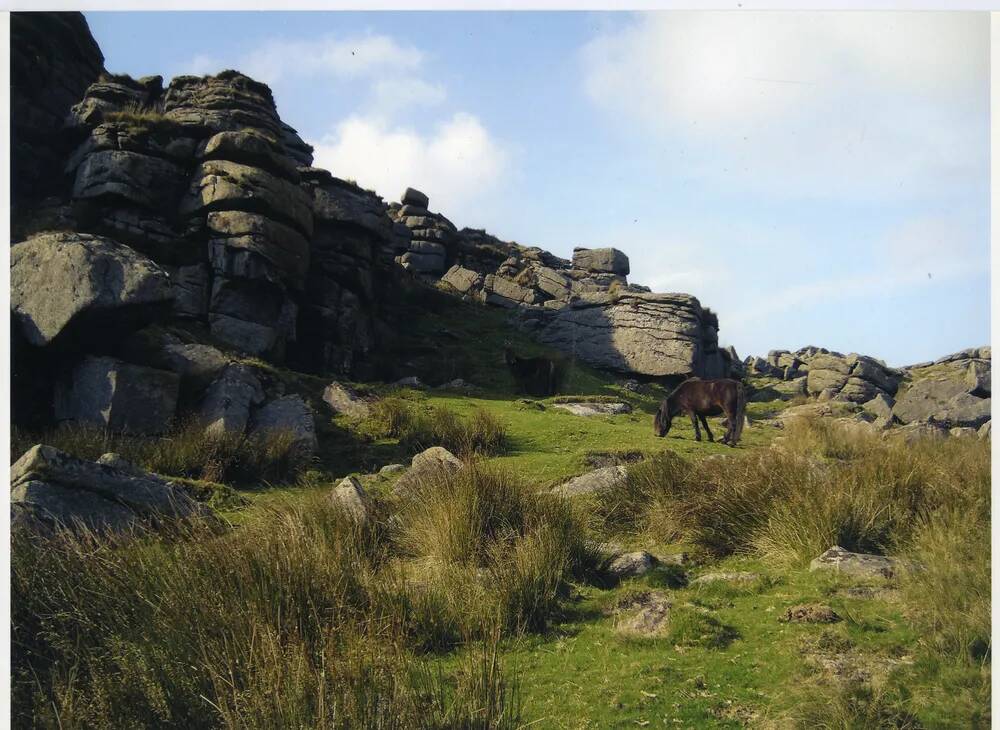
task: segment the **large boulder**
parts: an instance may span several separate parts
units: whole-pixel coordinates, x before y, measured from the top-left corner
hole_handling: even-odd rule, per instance
[[[573,264],[574,268],[592,272],[609,273],[626,277],[630,272],[628,257],[620,250],[613,248],[601,248],[597,249],[575,248],[573,252]]]
[[[163,269],[132,249],[107,238],[71,232],[52,232],[37,235],[11,247],[11,310],[25,337],[32,345],[45,346],[64,338],[91,338],[112,332],[119,336],[123,329],[157,318],[169,311],[172,295],[169,277]]]
[[[88,356],[75,366],[67,376],[57,384],[55,400],[55,414],[58,421],[91,425],[112,430],[144,434],[158,434],[169,430],[176,409],[180,378],[175,373],[126,363],[111,357]]]
[[[204,426],[206,433],[217,435],[229,433],[243,434],[249,420],[252,408],[260,404],[264,397],[262,386],[252,368],[242,364],[233,363],[227,366],[218,377],[207,389],[198,413],[199,420]]]
[[[892,413],[903,423],[909,423],[928,420],[944,409],[951,399],[967,392],[968,386],[963,379],[954,379],[943,378],[918,380],[898,396]]]
[[[544,314],[537,322],[538,338],[543,342],[565,352],[570,353],[595,366],[619,371],[661,376],[698,374],[701,370],[709,329],[705,312],[696,298],[685,294],[628,293],[617,296],[603,294],[587,295],[556,311],[526,312],[525,315]]]
[[[358,479],[354,477],[347,477],[338,484],[331,492],[331,502],[337,507],[342,510],[352,519],[359,524],[363,524],[367,522],[370,516],[372,509],[371,501]]]
[[[815,395],[829,388],[839,392],[846,384],[850,375],[853,363],[846,359],[832,354],[821,354],[814,357],[809,363],[809,369],[807,379],[807,388],[809,393]]]
[[[393,488],[393,492],[397,494],[404,494],[425,480],[432,479],[455,473],[463,466],[462,461],[444,447],[436,446],[419,453],[412,458],[410,468],[398,479]]]
[[[934,413],[932,417],[936,421],[955,427],[961,427],[978,428],[990,420],[991,416],[991,398],[979,398],[967,393],[960,393],[947,401],[945,405]]]
[[[98,531],[124,531],[141,524],[154,524],[171,519],[188,518],[208,515],[208,511],[192,499],[180,488],[162,477],[131,468],[124,469],[111,465],[84,461],[48,445],[36,445],[27,451],[11,468],[11,494],[12,516],[17,524],[59,526],[71,528],[84,527]]]
[[[178,76],[173,78],[162,99],[163,116],[169,121],[200,136],[212,131],[243,130],[249,127],[263,132],[275,140],[295,139],[294,131],[282,125],[276,111],[271,91],[267,86],[236,71],[228,70],[213,76]]]
[[[271,401],[260,408],[253,416],[253,423],[250,434],[255,438],[265,438],[270,434],[281,433],[290,434],[292,439],[292,447],[298,458],[309,459],[314,455],[318,444],[316,436],[313,412],[299,395],[288,395]]]
[[[356,389],[338,382],[334,381],[325,388],[323,394],[323,400],[336,414],[343,414],[359,418],[363,418],[369,415],[371,399],[363,395]]]
[[[966,383],[971,394],[980,397],[990,397],[991,393],[991,361],[975,360],[970,362],[966,374]]]

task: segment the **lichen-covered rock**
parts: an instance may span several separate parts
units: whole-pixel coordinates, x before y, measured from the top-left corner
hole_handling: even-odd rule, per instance
[[[556,312],[544,312],[547,316],[539,320],[537,333],[540,340],[565,352],[571,352],[590,364],[619,371],[661,376],[700,374],[708,337],[705,313],[696,297],[682,294],[627,293],[621,296],[593,295],[583,298]]]
[[[265,132],[277,141],[288,136],[278,117],[270,89],[265,84],[255,81],[239,72],[229,70],[213,76],[180,76],[173,78],[162,98],[163,115],[170,121],[195,133],[203,134],[214,131],[239,130],[249,127]]]
[[[369,520],[372,507],[371,501],[360,482],[354,477],[348,477],[343,480],[332,490],[330,498],[334,505],[340,508],[356,522],[363,525]]]
[[[420,208],[427,209],[429,205],[429,199],[427,195],[413,188],[407,188],[404,192],[401,198],[402,205],[412,205]]]
[[[11,247],[11,310],[28,342],[37,346],[49,345],[58,338],[97,336],[95,330],[114,331],[118,335],[130,326],[159,318],[170,309],[172,297],[169,277],[164,270],[145,257],[128,247],[106,238],[71,232],[54,232],[37,235]]]
[[[170,161],[138,152],[121,150],[100,150],[87,155],[77,168],[73,190],[74,200],[85,200],[114,196],[150,209],[167,213],[172,212],[187,181],[179,167]]]
[[[967,393],[961,393],[948,400],[944,406],[933,414],[933,420],[955,427],[962,427],[977,428],[991,419],[991,398],[979,398]]]
[[[28,450],[11,468],[11,503],[23,524],[59,525],[70,528],[82,526],[99,531],[124,531],[140,524],[154,524],[162,520],[207,516],[209,512],[191,499],[184,491],[161,477],[130,468],[84,461],[52,447],[39,444]]]
[[[483,277],[478,272],[468,269],[456,264],[451,267],[444,275],[441,280],[447,284],[458,293],[462,294],[466,294],[482,285]]]
[[[626,467],[618,465],[598,469],[573,478],[554,488],[551,493],[567,497],[573,497],[584,494],[590,494],[613,490],[623,484],[627,474]]]
[[[325,388],[323,394],[323,401],[336,413],[361,418],[368,416],[370,409],[370,399],[365,397],[355,389],[341,383],[334,381]]]
[[[597,249],[575,248],[573,252],[573,266],[578,269],[593,272],[609,273],[624,276],[629,275],[629,261],[627,256],[620,250],[613,248],[601,248]]]
[[[629,577],[635,577],[646,573],[654,567],[656,560],[650,553],[643,551],[624,553],[613,558],[609,564],[607,570],[608,574],[615,578],[621,579]]]
[[[259,379],[251,368],[242,364],[233,363],[228,365],[207,389],[198,412],[198,417],[208,434],[219,435],[227,433],[243,433],[249,420],[252,408],[263,401],[264,393]]]
[[[253,423],[250,433],[252,437],[262,438],[275,433],[286,433],[291,435],[294,449],[298,458],[309,459],[316,453],[317,442],[313,412],[299,395],[287,395],[268,402],[253,414]]]
[[[660,591],[644,591],[640,593],[628,595],[614,607],[616,631],[623,634],[648,638],[664,635],[669,631],[672,604],[667,594]]]
[[[180,376],[183,385],[196,389],[206,386],[225,368],[229,360],[223,353],[216,348],[202,343],[182,341],[177,335],[157,327],[140,330],[122,343],[120,353],[123,358],[133,363],[172,372]]]
[[[410,468],[398,479],[393,488],[395,494],[404,494],[420,484],[424,480],[437,478],[457,472],[463,465],[462,461],[446,449],[437,445],[419,453],[412,458]]]
[[[303,288],[309,265],[309,241],[295,229],[261,214],[235,210],[211,211],[206,218],[206,227],[209,233],[209,253],[212,269],[229,278],[261,279],[286,282],[295,288]]]
[[[991,394],[991,363],[987,360],[974,360],[969,363],[966,375],[966,383],[971,394],[975,396],[988,398]]]
[[[632,409],[629,404],[622,402],[578,402],[576,403],[557,403],[552,407],[577,415],[587,417],[605,415],[617,415],[631,413]]]
[[[277,176],[285,178],[296,185],[301,179],[294,160],[287,155],[285,151],[275,139],[252,128],[247,128],[236,131],[225,131],[217,133],[203,143],[197,153],[198,159],[202,160],[219,159],[226,160],[264,169]]]
[[[892,578],[897,570],[897,561],[889,557],[871,554],[850,552],[839,546],[834,546],[810,562],[810,571],[826,570],[863,578],[868,577]]]
[[[158,434],[168,430],[176,410],[180,379],[175,373],[123,362],[114,358],[88,356],[73,368],[66,378],[57,384],[54,412],[58,420],[92,425],[112,430],[143,434]]]
[[[945,379],[926,379],[915,382],[904,392],[898,395],[893,411],[895,416],[905,424],[914,422],[927,420],[946,407],[949,401],[957,396],[966,393],[968,386],[963,379]]]

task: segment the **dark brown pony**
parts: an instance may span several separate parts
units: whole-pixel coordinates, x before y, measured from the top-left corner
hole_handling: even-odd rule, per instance
[[[654,434],[662,438],[668,433],[674,417],[681,414],[689,414],[695,431],[695,439],[700,442],[701,436],[698,421],[703,425],[710,442],[714,440],[705,417],[725,414],[727,421],[727,430],[722,442],[734,447],[741,437],[745,414],[746,401],[743,386],[737,381],[729,379],[705,380],[692,378],[683,382],[664,399],[654,419]]]
[[[508,345],[504,350],[504,359],[519,388],[525,393],[538,397],[547,397],[556,394],[562,377],[562,369],[557,361],[543,357],[522,358],[516,355]]]

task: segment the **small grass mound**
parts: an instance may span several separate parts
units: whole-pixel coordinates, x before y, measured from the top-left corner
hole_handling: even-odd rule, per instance
[[[469,416],[464,417],[447,408],[429,405],[397,396],[388,396],[374,403],[364,427],[365,432],[372,438],[396,438],[408,451],[415,452],[435,446],[441,446],[461,456],[479,455],[489,456],[503,454],[508,448],[508,436],[506,426],[494,416],[482,409],[477,409]]]

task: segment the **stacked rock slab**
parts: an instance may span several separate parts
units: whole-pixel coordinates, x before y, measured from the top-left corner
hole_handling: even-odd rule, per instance
[[[402,196],[400,205],[391,207],[392,217],[410,232],[410,239],[406,251],[397,258],[397,262],[404,268],[418,274],[440,275],[446,271],[446,262],[449,258],[449,248],[456,234],[456,227],[441,214],[429,212],[429,198],[423,193],[408,187]]]

